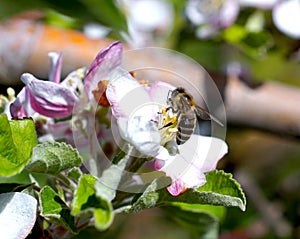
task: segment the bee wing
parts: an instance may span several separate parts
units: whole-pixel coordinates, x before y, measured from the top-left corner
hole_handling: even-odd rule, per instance
[[[219,125],[223,127],[224,126],[222,122],[208,112],[204,109],[197,105],[195,107],[195,112],[197,116],[198,117],[204,120],[212,120],[219,124]]]

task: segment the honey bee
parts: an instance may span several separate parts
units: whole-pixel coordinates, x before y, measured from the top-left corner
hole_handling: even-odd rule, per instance
[[[161,127],[161,129],[168,127],[173,126],[177,123],[176,143],[179,145],[184,144],[191,136],[194,132],[196,128],[197,122],[197,118],[205,120],[212,120],[219,124],[219,125],[224,126],[221,122],[204,109],[199,106],[195,104],[193,97],[189,94],[182,88],[177,88],[169,92],[167,100],[168,107],[162,110],[161,114],[166,114],[170,109],[175,116],[171,120]]]

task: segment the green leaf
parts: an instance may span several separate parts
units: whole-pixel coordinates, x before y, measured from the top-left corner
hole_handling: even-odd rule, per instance
[[[97,196],[104,198],[109,201],[111,201],[115,198],[116,192],[116,191],[121,180],[122,174],[125,168],[129,158],[129,155],[127,155],[122,159],[120,160],[118,164],[112,164],[109,168],[105,170],[99,180],[97,181],[95,185],[96,191]]]
[[[142,194],[136,196],[133,201],[132,204],[131,208],[128,209],[127,212],[138,212],[144,209],[151,208],[158,206],[161,206],[160,202],[161,200],[161,196],[164,192],[167,189],[162,189],[158,190],[156,189],[162,188],[161,185],[161,181],[163,185],[168,185],[165,180],[169,180],[171,184],[171,179],[169,178],[157,178],[148,186]]]
[[[200,213],[204,212],[210,214],[216,218],[220,221],[221,221],[224,219],[226,211],[226,208],[223,206],[217,206],[205,204],[195,204],[181,203],[175,202],[170,204],[173,206],[179,208],[183,210],[192,212],[196,213]]]
[[[57,12],[58,11],[51,10],[49,10],[46,12],[45,21],[51,25],[53,25],[57,26],[61,28],[67,29],[68,28],[75,28],[77,24],[76,20],[73,18]]]
[[[39,9],[40,9],[46,6],[45,5],[42,1],[38,0],[30,0],[32,1],[22,0],[15,1],[7,0],[1,0],[0,16],[0,20],[1,19],[7,18],[15,14],[26,11],[26,10]]]
[[[77,215],[82,212],[83,208],[87,208],[85,204],[86,204],[89,198],[90,197],[94,195],[95,193],[94,184],[98,180],[91,175],[87,174],[82,174],[79,180],[78,186],[74,194],[74,198],[72,202],[72,215]]]
[[[47,11],[51,10],[69,17],[72,19],[69,25],[67,20],[60,19],[60,25],[63,20],[64,27],[67,22],[67,27],[75,26],[79,23],[83,24],[87,22],[92,22],[97,21],[117,31],[127,31],[127,27],[126,18],[121,10],[117,6],[114,1],[110,0],[66,0],[62,1],[52,0],[33,0],[29,1],[23,0],[14,1],[8,0],[1,0],[0,19],[7,18],[13,15],[27,10],[38,9],[43,11]],[[47,20],[49,20],[49,14]],[[51,17],[50,20],[54,20]]]
[[[142,195],[134,202],[132,206],[127,212],[137,212],[143,209],[147,208],[151,208],[157,206],[166,206],[171,205],[176,202],[191,204],[207,204],[230,207],[238,207],[245,212],[246,202],[245,196],[239,184],[233,179],[231,174],[224,173],[223,171],[219,171],[215,170],[210,172],[206,174],[207,183],[198,189],[189,189],[184,193],[176,197],[170,195],[168,191],[165,189],[156,190],[161,187],[159,187],[158,180],[154,180],[146,189]]]
[[[48,220],[66,228],[70,230],[74,233],[77,233],[77,229],[74,223],[74,217],[71,215],[69,207],[66,204],[52,188],[48,186],[46,186],[41,189],[39,196],[41,207],[41,216]]]
[[[262,52],[267,52],[267,50],[271,48],[274,44],[274,40],[272,36],[273,35],[266,31],[250,31],[244,26],[235,24],[230,27],[224,30],[223,35],[224,40],[235,45],[236,46],[240,49],[244,51],[247,55],[256,59],[262,56]]]
[[[231,43],[239,43],[247,34],[247,29],[243,26],[238,25],[234,24],[233,25],[223,31],[223,38],[227,41]]]
[[[200,237],[206,239],[204,238],[210,239],[217,238],[219,229],[219,222],[223,220],[226,212],[226,208],[222,206],[218,206],[202,204],[195,204],[181,203],[175,202],[170,204],[173,206],[162,207],[171,215],[172,219],[176,221],[184,227],[196,238]]]
[[[6,114],[1,114],[0,117],[0,176],[10,176],[15,174],[21,171],[29,161],[31,156],[33,147],[37,144],[37,139],[33,119],[14,120],[8,121]]]
[[[82,174],[82,172],[79,167],[75,167],[71,168],[69,171],[68,169],[67,176],[67,177],[76,181],[78,181],[80,177]]]
[[[101,22],[109,26],[118,31],[127,31],[127,25],[125,16],[115,4],[114,1],[100,0],[79,0],[94,17]]]
[[[96,191],[94,187],[95,183],[96,183],[97,179],[92,176],[87,174],[82,174],[79,180],[79,183],[74,195],[74,198],[72,202],[72,215],[76,215],[84,213],[89,213],[93,214],[95,221],[95,227],[99,230],[104,230],[108,228],[111,224],[113,220],[112,206],[110,202],[105,199],[101,197],[96,195]]]
[[[30,162],[27,166],[26,169],[32,172],[44,173],[53,174],[57,174],[62,171],[68,169],[75,167],[79,167],[82,163],[82,159],[77,150],[65,143],[51,142],[45,142],[47,143],[40,144],[33,149],[32,157]]]
[[[190,210],[184,207],[169,206],[164,208],[170,215],[174,221],[178,223],[190,232],[192,238],[213,239],[218,239],[219,224],[219,220],[207,211],[203,210]]]
[[[212,70],[219,70],[223,64],[222,59],[223,58],[219,57],[222,53],[222,45],[218,42],[204,41],[200,41],[197,39],[186,39],[180,44],[180,48],[178,49],[181,53],[185,54],[195,60],[203,66]]]
[[[234,178],[233,180],[232,174],[221,171],[215,170],[206,174],[206,178],[207,182],[204,185],[197,189],[197,192],[204,193],[208,196],[210,196],[210,204],[217,205],[235,207],[239,207],[242,211],[246,211],[246,198],[238,182]]]

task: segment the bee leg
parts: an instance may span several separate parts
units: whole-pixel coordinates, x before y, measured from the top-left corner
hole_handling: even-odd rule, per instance
[[[177,122],[177,117],[175,116],[171,118],[169,122],[165,124],[160,128],[159,129],[159,130],[164,128],[169,127],[173,125]],[[164,118],[164,122],[166,119],[167,118]]]
[[[166,107],[168,108],[163,108],[161,112],[158,112],[158,114],[165,114],[171,109],[173,108],[171,107]]]
[[[160,130],[167,127],[174,125],[172,124],[174,123],[170,122],[166,124],[160,128],[158,129]]]

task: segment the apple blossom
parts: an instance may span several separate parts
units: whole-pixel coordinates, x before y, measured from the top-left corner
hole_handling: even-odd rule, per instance
[[[290,1],[285,0],[287,1],[282,1],[278,2],[273,9],[272,13],[273,21],[275,25],[280,31],[289,36],[296,39],[300,39],[300,24],[299,26],[300,20],[300,1],[298,0],[288,0]]]
[[[160,40],[165,40],[170,33],[172,29],[173,25],[174,17],[172,5],[169,1],[163,0],[119,0],[118,2],[120,6],[124,11],[127,18],[128,30],[129,35],[123,34],[128,43],[135,47],[142,47],[152,45],[158,45]]]
[[[189,0],[186,5],[185,13],[190,22],[197,27],[196,34],[198,38],[206,38],[214,36],[220,29],[230,27],[236,19],[238,15],[239,11],[239,4],[237,0],[219,0],[215,1],[195,0]]]
[[[167,98],[170,90],[174,90],[175,86],[159,81],[149,85],[140,83],[127,72],[116,65],[116,68],[110,68],[112,71],[103,78],[102,73],[96,74],[91,79],[108,80],[106,96],[111,105],[113,114],[116,119],[119,132],[122,139],[134,146],[144,157],[155,158],[155,169],[162,171],[172,178],[172,183],[167,189],[172,195],[176,196],[188,189],[198,187],[205,183],[205,177],[204,173],[215,169],[218,161],[223,155],[227,153],[227,145],[223,140],[212,137],[206,137],[198,135],[194,135],[184,144],[179,146],[175,145],[177,149],[170,150],[169,145],[173,143],[176,136],[176,128],[172,126],[163,128],[164,122],[163,118],[168,117],[172,117],[172,115],[161,115],[161,109],[167,107]],[[104,61],[118,62],[115,58],[119,55],[109,51],[118,51],[116,47],[112,47],[106,53],[105,59],[100,64],[110,65]]]
[[[59,84],[60,80],[61,62],[61,55],[54,53],[50,53],[49,55],[52,59],[51,69],[49,76],[49,81],[40,80],[36,78],[31,74],[25,73],[21,75],[21,79],[25,85],[25,86],[18,95],[15,101],[11,104],[10,108],[11,114],[13,118],[20,118],[32,116],[36,112],[44,116],[54,118],[64,118],[70,116],[73,110],[74,105],[78,99],[73,89],[62,84]],[[65,79],[68,80],[69,76]]]
[[[275,26],[283,33],[292,38],[299,39],[300,37],[300,29],[299,25],[300,19],[300,2],[297,0],[263,0],[265,1],[257,0],[239,0],[240,6],[243,7],[252,7],[259,8],[265,10],[272,10],[272,19]]]

